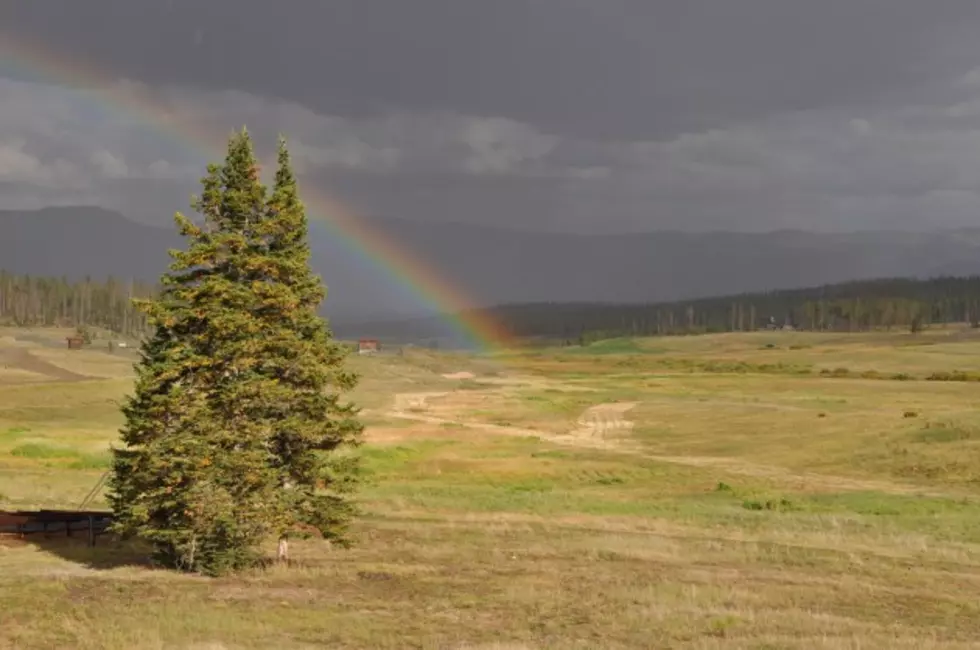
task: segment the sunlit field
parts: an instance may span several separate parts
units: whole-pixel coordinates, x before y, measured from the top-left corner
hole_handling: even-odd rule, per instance
[[[349,359],[363,379],[351,398],[364,407],[366,479],[353,549],[335,549],[315,540],[293,542],[291,564],[218,580],[165,572],[148,566],[143,548],[102,537],[95,548],[61,536],[0,539],[0,648],[537,648],[980,648],[980,333],[952,326],[913,335],[903,332],[864,334],[768,333],[605,341],[587,347],[523,350],[478,357],[413,349]],[[63,331],[0,330],[0,509],[77,508],[105,470],[121,419],[117,405],[131,385],[132,350],[66,349]]]

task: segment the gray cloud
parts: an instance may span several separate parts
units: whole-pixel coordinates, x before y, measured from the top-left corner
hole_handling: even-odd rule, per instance
[[[980,206],[980,69],[980,4],[972,0],[741,0],[737,3],[702,0],[501,0],[497,2],[344,0],[336,2],[232,0],[158,2],[37,0],[0,8],[0,35],[8,29],[21,41],[86,60],[114,80],[113,92],[138,94],[176,122],[218,135],[247,123],[267,159],[278,131],[287,132],[304,181],[328,188],[363,213],[426,220],[466,221],[513,227],[584,231],[678,229],[802,229],[929,228],[975,225]],[[185,207],[206,160],[221,154],[182,146],[127,114],[115,114],[79,93],[28,77],[28,62],[0,75],[0,184],[18,189],[2,194],[1,202],[60,202],[81,197],[158,221]]]
[[[29,3],[11,3],[0,11],[0,23],[26,41],[46,43],[69,56],[82,56],[129,78],[210,88],[230,88],[298,101],[321,113],[344,115],[401,111],[501,116],[552,130],[596,137],[655,138],[779,112],[914,97],[946,71],[972,65],[974,35],[980,8],[974,0],[740,0],[734,3],[705,0],[501,0],[494,2],[359,0],[269,2],[265,0],[172,0],[165,2],[122,0],[35,0]]]

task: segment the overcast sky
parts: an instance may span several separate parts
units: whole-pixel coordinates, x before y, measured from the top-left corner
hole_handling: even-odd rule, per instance
[[[60,83],[3,42],[11,34],[31,48],[101,69],[112,83],[147,97],[181,119],[224,133],[244,122],[268,156],[278,131],[288,134],[305,183],[327,188],[361,214],[582,232],[676,229],[771,230],[932,229],[980,225],[980,4],[970,0],[206,0],[12,0],[0,3],[0,208],[91,202],[121,209],[132,217],[168,223],[173,210],[184,209],[206,162],[199,152]]]

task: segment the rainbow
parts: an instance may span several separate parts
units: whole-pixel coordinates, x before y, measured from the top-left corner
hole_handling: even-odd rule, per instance
[[[322,224],[364,263],[423,305],[438,312],[461,338],[478,349],[485,351],[506,343],[509,339],[502,327],[483,310],[475,309],[465,293],[430,266],[377,229],[372,227],[336,200],[314,187],[303,186],[301,193],[310,221]],[[187,119],[182,119],[151,99],[128,89],[112,76],[75,57],[30,44],[9,34],[0,33],[0,72],[5,70],[26,76],[32,80],[73,88],[102,110],[117,111],[179,144],[187,150],[203,157],[222,159],[226,150],[226,134],[217,134]]]

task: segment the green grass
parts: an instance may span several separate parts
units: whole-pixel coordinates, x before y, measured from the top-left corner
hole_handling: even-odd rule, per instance
[[[940,421],[928,424],[920,431],[916,432],[911,436],[913,441],[924,443],[951,443],[968,440],[980,440],[980,429],[952,422]]]
[[[101,454],[84,453],[72,448],[58,447],[42,443],[25,443],[15,447],[9,451],[10,457],[43,461],[42,465],[50,467],[59,467],[67,464],[67,469],[76,470],[83,469],[107,469],[110,465],[110,455],[108,451]]]
[[[637,339],[625,338],[614,338],[612,339],[606,339],[594,342],[585,346],[568,348],[567,354],[580,354],[599,355],[622,354],[657,354],[656,350],[647,349],[638,344]]]
[[[948,330],[911,334],[764,333],[602,341],[581,349],[515,350],[490,358],[420,351],[350,358],[363,380],[353,398],[368,409],[368,443],[360,450],[366,471],[353,550],[330,549],[315,540],[293,542],[294,563],[216,581],[141,567],[145,549],[104,538],[94,550],[62,537],[0,544],[0,647],[109,648],[635,648],[967,648],[980,636],[980,428],[974,386],[967,380],[924,381],[928,377],[980,372],[980,342]],[[130,379],[108,376],[112,361],[65,356],[74,373],[90,370],[99,380],[6,385],[0,391],[0,507],[75,507],[101,476],[120,423],[118,406]],[[407,410],[430,421],[406,420],[391,411],[396,393],[445,392]],[[589,431],[579,421],[609,423],[616,416],[633,424]],[[599,411],[589,420],[589,408],[629,403],[632,409]],[[460,371],[473,372],[473,379],[444,378]]]
[[[11,427],[0,431],[0,442],[6,442],[15,441],[29,434],[31,430],[27,427]]]
[[[723,526],[738,530],[769,527],[819,531],[828,516],[847,517],[855,527],[876,527],[885,516],[890,530],[929,533],[934,540],[965,542],[980,540],[980,497],[941,497],[868,491],[799,492],[782,488],[778,481],[668,463],[615,453],[556,450],[540,440],[522,439],[473,444],[456,441],[427,442],[416,446],[398,446],[370,452],[365,459],[373,482],[366,495],[377,507],[463,514],[468,512],[529,514],[549,517],[579,515],[652,517],[691,524]],[[720,482],[729,489],[717,489]]]

